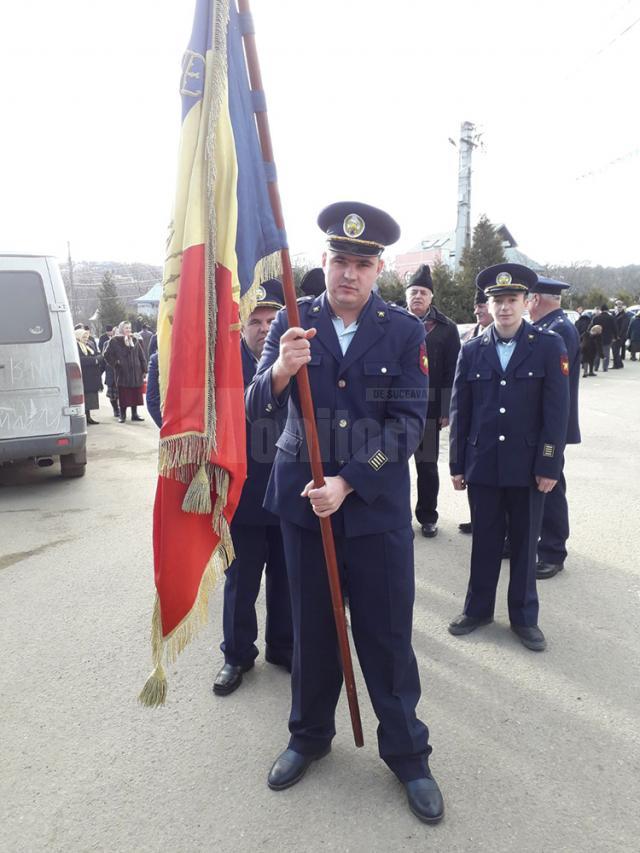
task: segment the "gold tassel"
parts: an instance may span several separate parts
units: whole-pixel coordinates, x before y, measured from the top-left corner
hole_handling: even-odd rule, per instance
[[[165,673],[161,663],[159,663],[148,678],[138,698],[139,702],[146,707],[157,707],[165,704],[167,692],[167,681]]]
[[[211,491],[211,487],[206,465],[202,464],[191,481],[182,503],[182,511],[206,515],[212,513]]]

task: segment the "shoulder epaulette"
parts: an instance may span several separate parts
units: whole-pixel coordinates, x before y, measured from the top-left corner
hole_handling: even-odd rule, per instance
[[[390,303],[386,303],[389,310],[393,312],[397,313],[403,316],[411,318],[418,322],[422,322],[419,318],[407,310],[405,307]]]
[[[297,298],[297,303],[300,304],[308,303],[312,302],[315,298],[316,297],[310,296],[303,296]]]

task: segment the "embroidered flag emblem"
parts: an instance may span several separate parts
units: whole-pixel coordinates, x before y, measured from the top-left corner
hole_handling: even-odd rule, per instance
[[[428,357],[426,349],[426,345],[423,343],[420,347],[420,351],[419,360],[420,368],[425,375],[429,376],[429,364]]]
[[[568,376],[569,374],[569,360],[567,355],[562,355],[560,361],[561,371],[563,375]]]

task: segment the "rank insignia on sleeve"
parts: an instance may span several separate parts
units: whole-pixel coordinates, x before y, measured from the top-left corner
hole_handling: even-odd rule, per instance
[[[426,345],[423,343],[420,347],[419,362],[421,371],[428,376],[429,374],[429,364],[428,357],[426,349]]]
[[[562,355],[560,361],[561,371],[563,375],[568,376],[569,374],[569,360],[567,355]]]
[[[388,458],[381,450],[377,450],[371,457],[368,461],[368,463],[375,471],[379,471],[388,460]]]
[[[549,458],[553,458],[555,453],[555,446],[551,444],[544,444],[543,449],[543,456]]]

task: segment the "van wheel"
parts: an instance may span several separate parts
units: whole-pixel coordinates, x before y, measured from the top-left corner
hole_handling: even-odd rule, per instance
[[[64,478],[76,478],[84,476],[86,471],[86,461],[78,461],[78,456],[81,454],[68,454],[60,457],[61,471],[61,476]]]

